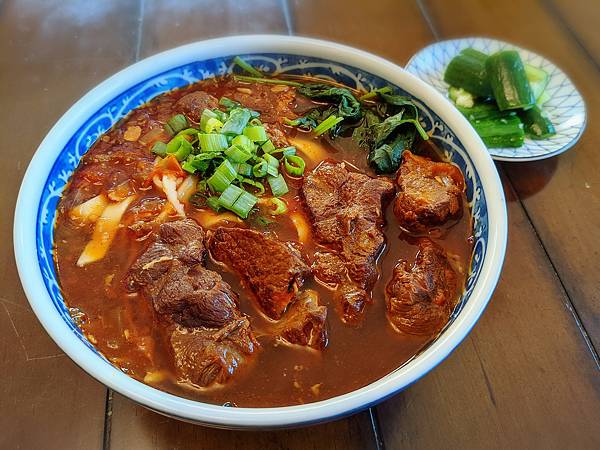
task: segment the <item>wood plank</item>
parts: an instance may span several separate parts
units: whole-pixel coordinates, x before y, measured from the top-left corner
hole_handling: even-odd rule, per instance
[[[544,4],[549,11],[555,15],[559,15],[558,19],[565,25],[568,30],[594,61],[597,67],[600,67],[600,27],[597,26],[600,22],[600,5],[586,0],[547,0]]]
[[[0,178],[0,204],[5,214],[0,223],[0,230],[5,246],[0,256],[0,370],[3,380],[0,390],[0,408],[4,413],[0,419],[0,448],[101,448],[103,439],[106,389],[74,365],[49,338],[31,311],[21,288],[9,243],[12,230],[14,203],[22,176],[33,153],[48,130],[65,110],[88,89],[113,72],[131,62],[137,7],[135,3],[126,6],[117,0],[91,4],[85,1],[75,1],[68,4],[58,0],[44,2],[3,2],[0,8],[0,96],[2,103],[0,110],[0,134],[4,136],[2,174]]]
[[[359,414],[351,418],[312,428],[308,431],[296,430],[258,433],[248,433],[218,430],[187,424],[158,415],[139,406],[116,394],[112,406],[111,448],[115,449],[158,448],[198,448],[199,444],[204,448],[245,448],[249,449],[284,448],[319,448],[325,445],[335,448],[353,449],[374,448],[375,443],[368,413]],[[139,52],[140,58],[188,42],[228,34],[259,33],[273,33],[288,34],[285,19],[279,0],[263,0],[256,2],[239,2],[231,0],[212,4],[210,8],[198,4],[178,2],[176,7],[159,2],[145,2],[142,28],[143,32]]]
[[[323,448],[358,450],[375,448],[367,414],[358,414],[348,419],[304,429],[287,430],[266,432],[250,432],[227,430],[219,430],[190,424],[168,418],[141,407],[116,394],[113,401],[113,412],[111,450],[161,449],[165,448],[181,450],[202,448],[214,450],[242,448],[246,450],[293,449],[301,450]]]
[[[412,387],[377,408],[385,445],[389,448],[481,448],[591,448],[599,443],[590,428],[600,417],[599,384],[596,367],[571,315],[565,294],[523,210],[514,196],[509,196],[510,243],[502,279],[490,306],[472,333],[456,352],[430,374]],[[392,2],[376,14],[369,8],[369,21],[356,21],[365,10],[362,2],[345,2],[342,15],[325,28],[304,28],[299,24],[319,21],[316,4],[302,2],[294,13],[308,15],[302,19],[295,17],[295,30],[302,34],[310,33],[348,43],[360,42],[362,48],[381,54],[401,64],[435,37],[427,30],[427,21],[414,13],[414,4],[407,2]],[[464,29],[479,18],[468,15],[474,4],[445,4],[447,21],[458,21],[456,34],[465,34]],[[506,24],[494,26],[492,19],[502,14],[496,2],[483,2],[480,9],[491,9],[486,33],[507,38],[500,30],[514,30]],[[377,30],[397,29],[399,17],[409,30],[401,34],[409,38],[381,39]],[[361,40],[346,33],[356,22],[365,27]]]
[[[600,251],[600,175],[600,154],[597,150],[597,144],[600,140],[600,129],[594,126],[600,119],[600,93],[597,88],[600,81],[600,74],[589,58],[565,31],[556,18],[537,1],[522,2],[518,9],[505,2],[480,2],[464,0],[451,5],[442,1],[431,1],[426,4],[433,21],[443,39],[466,35],[486,35],[510,40],[545,55],[563,69],[580,89],[588,109],[588,127],[576,147],[564,154],[548,160],[523,164],[502,164],[523,203],[531,220],[545,247],[596,349],[600,349],[600,285],[597,280],[597,262]],[[450,20],[449,15],[457,10],[463,12]]]

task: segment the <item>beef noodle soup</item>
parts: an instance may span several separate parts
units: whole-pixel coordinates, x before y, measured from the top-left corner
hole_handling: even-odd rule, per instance
[[[189,399],[235,406],[282,406],[319,401],[360,388],[395,370],[424,348],[445,327],[462,291],[470,263],[472,226],[461,171],[443,159],[419,124],[417,110],[411,102],[388,87],[368,93],[312,78],[264,78],[250,68],[254,76],[231,76],[207,80],[160,96],[135,110],[98,139],[82,159],[60,201],[55,233],[55,262],[64,299],[75,322],[95,348],[124,373],[151,386]]]

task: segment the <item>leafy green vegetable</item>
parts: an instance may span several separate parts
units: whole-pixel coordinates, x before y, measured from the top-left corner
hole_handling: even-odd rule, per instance
[[[301,94],[307,97],[315,100],[324,101],[337,105],[337,111],[336,116],[355,121],[360,119],[361,115],[361,106],[359,102],[348,89],[333,86],[329,84],[312,83],[300,86],[297,90]]]

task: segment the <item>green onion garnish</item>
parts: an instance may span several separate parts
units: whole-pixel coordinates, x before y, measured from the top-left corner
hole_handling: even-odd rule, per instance
[[[229,111],[233,109],[238,108],[241,106],[238,102],[232,100],[226,97],[221,97],[218,104],[224,107]],[[214,113],[218,114],[215,110]]]
[[[240,147],[250,153],[254,152],[255,148],[255,146],[253,142],[247,137],[243,135],[237,135],[239,136],[235,136],[232,140],[232,144]]]
[[[269,213],[272,215],[278,215],[285,214],[288,210],[287,204],[282,200],[278,198],[274,197],[267,199],[267,202],[271,204],[274,208],[275,209],[270,209]]]
[[[233,63],[237,65],[242,69],[254,76],[257,77],[262,78],[263,74],[257,70],[238,56],[237,56],[233,59]]]
[[[257,195],[261,195],[265,193],[265,189],[263,184],[261,182],[257,181],[247,178],[243,178],[240,182],[241,184],[245,184],[253,187],[259,190],[256,194]]]
[[[240,135],[243,131],[251,117],[250,109],[242,108],[238,108],[231,110],[228,120],[224,124],[221,130],[222,134],[236,135]]]
[[[248,215],[258,200],[255,196],[243,190],[242,193],[238,198],[230,209],[240,217],[246,219]]]
[[[236,185],[230,184],[221,194],[219,197],[219,202],[220,206],[230,209],[236,201],[244,191]]]
[[[212,209],[217,212],[219,212],[221,208],[221,206],[219,203],[219,197],[215,196],[211,196],[206,200],[206,204]]]
[[[251,141],[256,142],[263,142],[267,141],[268,137],[265,128],[262,126],[248,126],[243,129],[243,135],[250,139]]]
[[[284,157],[284,165],[286,170],[289,175],[294,176],[302,176],[304,172],[305,168],[305,161],[301,157],[293,155]]]
[[[236,177],[237,173],[235,169],[232,165],[228,160],[224,160],[215,171],[213,175],[209,178],[208,178],[207,182],[211,189],[215,192],[222,192],[226,190],[231,184]]]
[[[266,153],[270,153],[274,151],[276,149],[274,145],[271,141],[270,139],[266,141],[261,145],[261,149]]]
[[[261,178],[267,175],[268,163],[264,160],[262,160],[253,166],[253,174],[255,178]]]
[[[192,148],[192,144],[184,137],[186,136],[181,135],[173,138],[166,146],[166,154],[172,154],[176,157],[178,161],[182,161],[186,159],[191,152]]]
[[[166,124],[173,133],[172,134],[178,133],[180,131],[188,127],[188,122],[186,118],[183,114],[178,114],[173,116],[168,120]]]
[[[267,78],[253,77],[238,75],[234,75],[234,78],[237,80],[249,82],[256,82],[270,84],[286,85],[290,86],[299,87],[303,84],[298,82],[287,80],[275,79]]]
[[[271,188],[272,193],[275,197],[279,197],[284,195],[289,192],[289,190],[284,178],[280,173],[279,175],[275,176],[269,176],[267,179],[269,184]]]
[[[245,163],[240,163],[239,165],[238,163],[236,170],[238,174],[244,177],[249,177],[253,176],[253,166],[249,164]]]
[[[198,136],[200,147],[203,152],[219,152],[223,151],[228,148],[229,145],[225,136],[221,134],[213,134],[199,133]]]
[[[339,117],[339,118],[332,114],[320,123],[314,130],[315,136],[319,136],[321,135],[342,121],[343,121],[343,117]]]
[[[233,162],[238,163],[243,163],[247,161],[252,158],[252,154],[243,149],[237,145],[232,145],[224,152],[227,157]]]
[[[167,146],[164,142],[157,141],[153,146],[151,150],[151,151],[159,156],[163,157],[166,156]]]

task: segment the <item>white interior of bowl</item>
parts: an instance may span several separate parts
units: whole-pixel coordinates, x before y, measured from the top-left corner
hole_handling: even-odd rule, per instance
[[[19,275],[32,308],[48,333],[73,361],[102,383],[124,395],[158,412],[200,423],[229,428],[271,428],[307,424],[334,419],[369,406],[399,391],[418,379],[438,364],[460,343],[476,322],[488,302],[498,280],[505,252],[507,227],[506,210],[502,187],[495,167],[482,142],[464,118],[434,89],[389,61],[356,49],[320,40],[285,36],[255,35],[217,39],[186,45],[157,55],[130,66],[99,85],[77,102],[55,125],[40,145],[26,172],[18,198],[14,226],[14,246]],[[304,405],[272,408],[235,408],[212,405],[185,399],[158,390],[135,380],[108,364],[74,335],[55,309],[45,287],[36,252],[36,218],[40,196],[51,166],[66,143],[84,119],[126,89],[159,72],[198,60],[253,52],[275,52],[318,57],[360,68],[385,79],[409,92],[429,106],[451,128],[467,150],[479,174],[488,205],[489,232],[484,261],[479,278],[468,301],[455,319],[431,345],[403,367],[363,388],[330,399]]]

